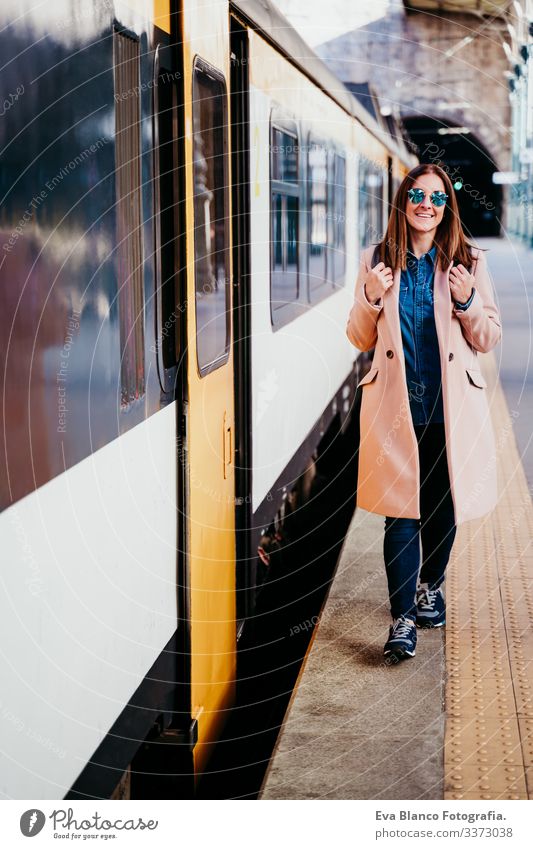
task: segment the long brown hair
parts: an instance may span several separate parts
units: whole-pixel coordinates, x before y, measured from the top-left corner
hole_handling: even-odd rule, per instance
[[[407,200],[407,192],[420,176],[426,174],[434,174],[440,177],[444,184],[445,191],[448,196],[443,218],[438,226],[434,241],[437,248],[436,260],[442,270],[446,270],[452,262],[461,263],[467,268],[471,270],[473,260],[472,247],[467,241],[461,223],[455,190],[447,173],[440,166],[430,163],[422,163],[413,168],[404,178],[397,190],[394,198],[386,232],[383,239],[377,244],[377,262],[382,261],[393,270],[399,267],[405,270],[407,261],[406,250],[410,247],[407,221],[405,211]]]

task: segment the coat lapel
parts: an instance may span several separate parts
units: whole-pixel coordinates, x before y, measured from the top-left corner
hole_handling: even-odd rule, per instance
[[[401,274],[401,269],[397,268],[393,273],[393,284],[384,300],[384,311],[386,315],[392,347],[396,350],[401,361],[403,361],[403,347],[399,314],[399,293]]]
[[[434,285],[434,308],[435,320],[441,358],[441,363],[447,361],[448,355],[449,339],[451,326],[452,306],[452,302],[449,284],[449,272],[453,265],[453,261],[444,272],[438,265],[435,270]]]

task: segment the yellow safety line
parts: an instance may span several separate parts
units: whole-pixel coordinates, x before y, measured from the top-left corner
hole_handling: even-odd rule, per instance
[[[491,354],[483,363],[492,397],[491,405],[496,441],[495,461],[498,468],[500,497],[497,507],[489,516],[460,526],[448,569],[446,587],[447,609],[446,642],[446,722],[444,759],[445,781],[444,799],[533,799],[533,536],[533,505],[515,439],[513,425],[520,412],[508,409],[497,375],[495,359]]]

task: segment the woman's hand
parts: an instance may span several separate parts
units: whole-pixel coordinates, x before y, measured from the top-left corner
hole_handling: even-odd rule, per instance
[[[380,262],[374,268],[370,269],[367,275],[364,286],[367,299],[374,304],[381,298],[384,293],[393,283],[393,274],[390,267],[386,267],[384,263]]]
[[[452,268],[449,273],[449,283],[452,296],[454,301],[462,304],[466,303],[472,294],[472,290],[475,284],[475,278],[461,263],[457,266]]]

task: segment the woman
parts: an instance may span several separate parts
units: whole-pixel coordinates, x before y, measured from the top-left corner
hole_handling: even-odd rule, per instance
[[[445,624],[445,603],[441,588],[458,523],[487,514],[497,501],[495,445],[486,395],[486,383],[480,370],[478,352],[489,352],[501,338],[500,319],[483,252],[466,243],[452,183],[442,167],[424,163],[409,171],[397,191],[385,236],[378,246],[363,250],[354,298],[346,329],[347,337],[361,352],[375,348],[372,367],[358,385],[362,388],[357,506],[385,516],[384,556],[393,622],[383,654],[393,662],[415,655],[417,627],[438,627]]]

